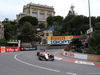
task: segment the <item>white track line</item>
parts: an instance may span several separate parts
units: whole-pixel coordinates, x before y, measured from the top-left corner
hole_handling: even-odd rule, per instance
[[[61,72],[58,70],[56,70],[43,67],[32,64],[25,62],[17,58],[17,56],[20,54],[16,54],[14,57],[16,60],[27,65],[33,66],[41,69],[52,71],[57,72]]]
[[[67,74],[72,75],[78,75],[73,73],[68,72],[66,72]]]

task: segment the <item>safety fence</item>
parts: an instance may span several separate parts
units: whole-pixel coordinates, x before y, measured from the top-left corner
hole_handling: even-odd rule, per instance
[[[47,50],[58,49],[63,49],[67,47],[65,46],[37,46],[37,50],[43,49]]]

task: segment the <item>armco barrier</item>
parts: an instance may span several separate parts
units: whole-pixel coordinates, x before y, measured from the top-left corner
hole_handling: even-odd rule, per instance
[[[21,47],[21,51],[30,51],[37,50],[37,46],[33,47]]]
[[[20,47],[9,47],[1,46],[0,49],[0,53],[11,52],[16,52],[20,51]]]
[[[65,51],[63,51],[63,55],[66,56],[72,57],[75,58],[83,59],[91,61],[95,61],[100,62],[100,55],[96,55],[86,54],[77,53]]]

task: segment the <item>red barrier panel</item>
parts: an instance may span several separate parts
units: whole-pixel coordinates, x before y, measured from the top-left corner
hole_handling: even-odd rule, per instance
[[[10,52],[16,52],[20,51],[20,47],[2,47],[4,46],[0,47],[0,51],[1,53]]]
[[[1,52],[1,46],[0,48],[0,54]]]

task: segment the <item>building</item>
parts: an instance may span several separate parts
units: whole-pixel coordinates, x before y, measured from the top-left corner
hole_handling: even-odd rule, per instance
[[[24,5],[23,9],[23,13],[18,14],[17,17],[17,23],[19,19],[25,16],[32,16],[37,18],[39,23],[46,23],[46,18],[51,15],[51,16],[55,16],[55,12],[53,6],[42,5],[40,4],[28,3],[30,4]]]
[[[43,32],[43,36],[41,40],[41,41],[43,44],[47,44],[48,38],[47,40],[48,36],[53,36],[53,31],[51,30],[46,30],[44,31]]]
[[[0,24],[0,39],[3,39],[4,37],[4,26],[1,22]]]

